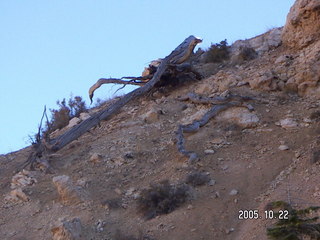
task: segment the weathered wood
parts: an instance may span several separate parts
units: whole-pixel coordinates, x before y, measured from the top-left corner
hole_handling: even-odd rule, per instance
[[[142,86],[146,83],[144,81],[143,83],[143,78],[137,77],[123,77],[122,79],[112,78],[100,78],[89,90],[89,97],[92,104],[92,100],[94,93],[94,91],[104,84],[124,84],[124,86],[128,85],[135,85]],[[129,81],[125,80],[121,80],[124,79],[130,79]]]
[[[120,110],[125,104],[134,99],[147,93],[154,87],[156,83],[160,81],[161,77],[167,68],[168,64],[177,63],[181,63],[181,57],[185,62],[186,56],[190,55],[190,48],[194,49],[195,42],[200,42],[200,40],[194,36],[190,36],[185,39],[183,43],[182,43],[166,57],[162,60],[160,65],[150,81],[149,81],[143,86],[137,89],[136,89],[122,97],[117,102],[103,110],[95,114],[88,119],[75,126],[68,131],[54,139],[50,140],[48,144],[51,150],[56,151],[61,149],[68,144],[78,138],[85,133],[90,129],[95,126],[99,124],[101,120],[106,120],[110,118],[114,114]]]
[[[245,104],[245,102],[253,99],[250,97],[244,97],[236,95],[230,95],[226,97],[216,97],[212,98],[199,96],[193,93],[190,93],[185,97],[178,99],[183,101],[190,100],[195,103],[205,104],[209,104],[213,105],[202,117],[200,120],[196,120],[189,124],[185,125],[179,124],[176,132],[177,146],[179,152],[185,156],[188,157],[190,162],[194,162],[198,159],[198,155],[195,152],[186,150],[185,145],[184,133],[196,133],[199,129],[207,124],[211,118],[213,118],[223,111],[231,107],[237,106],[241,106],[249,108],[249,110],[253,110],[251,106]]]

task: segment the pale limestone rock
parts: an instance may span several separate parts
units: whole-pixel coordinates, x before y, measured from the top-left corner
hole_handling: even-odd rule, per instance
[[[226,110],[219,114],[216,118],[219,121],[227,121],[236,124],[245,128],[249,128],[257,126],[259,119],[257,115],[251,112],[246,108],[242,107],[234,107]]]
[[[282,28],[274,28],[274,29],[250,39],[244,40],[239,40],[235,42],[232,44],[231,49],[231,59],[237,59],[242,53],[243,49],[253,49],[256,53],[260,55],[265,52],[268,51],[273,48],[278,47],[281,43],[281,38]]]
[[[37,181],[34,177],[31,172],[24,169],[12,177],[11,185],[11,189],[19,188],[32,185],[36,183],[37,183]]]
[[[288,46],[293,48],[300,49],[305,47],[318,40],[320,36],[320,0],[297,0],[291,8],[289,13],[287,16],[286,24],[285,24],[282,35],[282,40],[284,44]]]
[[[278,86],[276,81],[275,80],[275,73],[270,70],[267,71],[262,73],[261,72],[260,76],[253,79],[249,83],[250,87],[254,89],[262,89],[268,91],[276,90]]]
[[[85,112],[80,113],[80,116],[79,117],[81,121],[83,121],[91,117],[89,113]]]
[[[234,189],[232,189],[229,193],[229,195],[233,196],[238,194],[238,190]]]
[[[282,151],[289,150],[289,147],[286,145],[281,145],[277,148]]]
[[[90,162],[97,163],[101,162],[102,158],[103,158],[102,155],[101,155],[97,153],[93,153],[90,158]]]
[[[149,110],[145,115],[144,113],[143,118],[144,122],[148,123],[149,124],[157,122],[159,119],[159,114],[157,110],[156,109],[153,109]]]
[[[207,149],[203,151],[205,152],[203,153],[208,154],[213,154],[216,152],[212,149]]]
[[[6,195],[4,200],[7,202],[14,202],[12,203],[19,202],[24,202],[29,201],[29,197],[25,194],[21,188],[18,188],[13,190],[8,194]]]
[[[294,128],[298,127],[298,124],[296,120],[292,118],[285,118],[287,119],[283,119],[279,121],[279,125],[283,128],[287,129]]]
[[[67,128],[71,128],[81,122],[81,120],[79,118],[75,117],[73,118],[69,121],[69,124],[65,127]]]
[[[56,187],[59,195],[62,202],[68,204],[76,204],[84,201],[88,198],[88,194],[84,191],[84,189],[79,186],[74,185],[71,180],[69,176],[63,175],[61,176],[57,176],[53,178],[53,183]]]
[[[73,218],[73,219],[69,221],[65,220],[60,220],[57,226],[51,229],[51,233],[53,234],[53,240],[83,240],[82,233],[82,227],[81,222],[79,218]]]

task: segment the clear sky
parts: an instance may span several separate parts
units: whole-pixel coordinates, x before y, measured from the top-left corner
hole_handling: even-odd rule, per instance
[[[45,104],[49,108],[57,108],[56,100],[70,97],[70,94],[82,96],[89,104],[88,93],[89,87],[102,77],[140,76],[143,69],[151,60],[166,56],[189,35],[194,35],[204,39],[200,47],[206,49],[212,44],[227,39],[230,44],[236,40],[250,38],[263,33],[272,28],[283,26],[290,8],[295,0],[230,0],[226,1],[216,0],[163,0],[159,1],[147,0],[53,0],[0,0],[0,92],[0,105],[1,109],[0,122],[0,154],[17,150],[28,145],[28,135],[35,134]],[[111,97],[118,87],[105,85],[97,91],[95,97],[104,98]],[[130,91],[129,87],[124,91]]]

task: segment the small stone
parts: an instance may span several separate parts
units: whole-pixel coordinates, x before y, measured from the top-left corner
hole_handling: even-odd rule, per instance
[[[208,182],[209,187],[210,186],[211,186],[215,185],[216,181],[212,179]]]
[[[233,196],[238,194],[238,190],[234,189],[232,189],[229,193],[229,195]]]
[[[193,209],[193,207],[190,203],[187,207],[188,211],[189,210]]]
[[[279,121],[280,126],[283,128],[287,129],[294,128],[298,127],[298,124],[296,120],[292,118],[285,118],[287,119],[283,119]]]
[[[23,192],[21,188],[18,188],[13,190],[5,197],[5,201],[7,202],[11,201],[9,202],[24,202],[29,201],[29,197]]]
[[[225,233],[226,231],[226,234],[229,234],[233,232],[234,230],[234,228],[229,228],[231,229],[226,229]]]
[[[229,167],[230,166],[226,165],[222,167],[222,171],[223,169],[224,171],[228,169]]]
[[[194,232],[198,229],[194,228],[189,231]]]
[[[123,194],[122,193],[122,191],[118,188],[114,189],[114,191],[119,195]]]
[[[101,162],[102,158],[102,155],[101,155],[97,153],[93,153],[90,158],[90,161],[94,163],[98,163]]]
[[[308,123],[312,123],[312,120],[311,119],[306,117],[306,118],[303,119],[303,122]]]
[[[206,154],[213,154],[216,152],[212,149],[207,149],[203,152]]]
[[[98,232],[102,232],[104,230],[105,222],[99,219],[97,223],[96,224],[96,231]]]
[[[277,148],[282,151],[289,150],[289,147],[286,145],[281,145]]]
[[[151,109],[150,111],[145,114],[143,120],[147,123],[149,124],[157,122],[159,118],[159,114],[158,111],[154,110],[156,109]]]
[[[137,190],[133,187],[132,187],[128,189],[125,194],[127,196],[131,196],[132,195],[134,191],[135,191]]]

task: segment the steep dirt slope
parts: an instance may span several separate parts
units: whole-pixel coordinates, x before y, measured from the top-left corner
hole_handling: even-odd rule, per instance
[[[233,239],[244,231],[255,239],[252,233],[256,230],[245,230],[254,226],[246,220],[238,220],[239,210],[263,208],[269,200],[288,200],[287,190],[291,192],[291,200],[295,203],[316,203],[318,197],[316,193],[318,164],[310,164],[310,157],[317,146],[318,141],[319,123],[315,121],[306,123],[302,120],[316,111],[319,106],[317,102],[280,93],[268,94],[256,93],[244,87],[236,90],[243,95],[249,95],[264,99],[267,103],[252,102],[260,121],[258,127],[251,129],[244,129],[231,123],[212,121],[197,133],[187,137],[187,147],[199,153],[201,160],[194,164],[188,164],[187,160],[179,155],[174,144],[174,133],[177,123],[186,116],[186,111],[197,112],[197,106],[188,103],[185,111],[185,103],[176,100],[176,96],[189,92],[193,85],[182,88],[155,102],[143,99],[138,103],[132,103],[111,121],[102,123],[100,127],[85,135],[65,149],[59,152],[50,162],[56,174],[36,173],[37,184],[25,188],[25,193],[30,197],[30,201],[14,205],[6,203],[2,200],[0,231],[4,239],[51,239],[50,229],[54,226],[59,218],[79,217],[83,225],[85,239],[113,239],[116,230],[137,235],[140,229],[157,239]],[[167,179],[174,183],[183,181],[188,173],[195,169],[208,173],[217,182],[212,186],[207,185],[193,188],[194,198],[171,213],[146,221],[137,210],[137,204],[131,192],[136,193],[154,183]],[[83,180],[90,199],[81,203],[62,204],[51,179],[58,175],[69,175],[74,181]],[[1,196],[8,194],[10,180],[17,165],[26,159],[28,149],[4,156],[1,162]],[[146,124],[141,116],[151,108],[155,108],[164,112],[155,123]],[[278,121],[292,116],[300,125],[293,129],[285,129],[276,125]],[[122,199],[122,207],[107,209],[103,202],[111,199]],[[93,153],[99,153],[102,157],[100,162],[94,163],[89,160]],[[95,225],[102,220],[105,224],[101,232],[95,231]],[[293,171],[288,179],[283,171],[289,168]],[[215,149],[215,154],[204,154],[205,149]],[[283,152],[277,148],[284,144],[290,148]],[[236,189],[239,193],[233,196],[229,195],[231,189]],[[308,188],[304,186],[308,176]],[[250,239],[246,236],[238,239]]]

